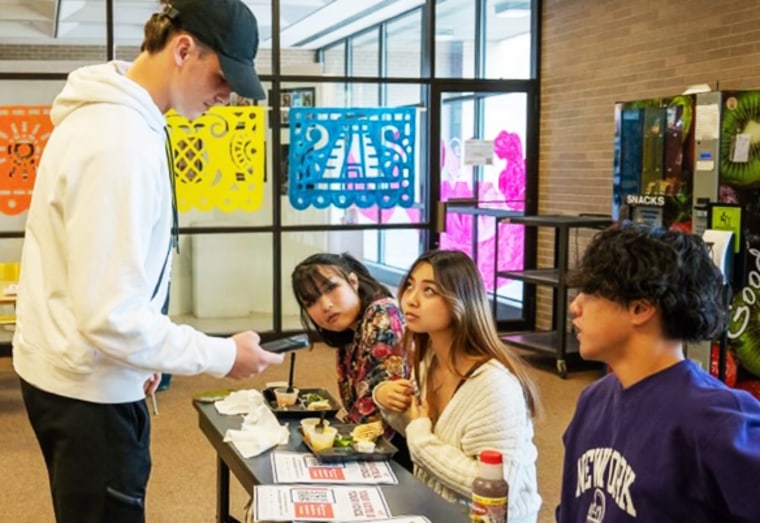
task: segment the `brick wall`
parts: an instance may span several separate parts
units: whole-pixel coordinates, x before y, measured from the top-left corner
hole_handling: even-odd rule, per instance
[[[760,10],[755,2],[736,0],[676,0],[668,3],[645,0],[543,0],[541,114],[539,166],[539,211],[543,213],[611,212],[611,203],[615,102],[678,94],[690,85],[704,83],[723,89],[760,89]],[[550,231],[542,231],[539,237],[539,257],[542,264],[550,265],[553,247]],[[539,326],[547,326],[550,301],[543,295],[539,303]],[[590,234],[580,231],[577,251],[582,251]],[[576,256],[575,242],[571,242],[571,262]]]

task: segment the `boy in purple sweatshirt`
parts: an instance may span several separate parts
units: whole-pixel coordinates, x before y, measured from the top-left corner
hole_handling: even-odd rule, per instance
[[[582,358],[606,363],[612,372],[583,391],[573,418],[564,435],[565,454],[561,500],[557,513],[558,523],[689,522],[760,522],[760,499],[755,482],[760,476],[760,403],[744,391],[732,390],[684,357],[684,342],[712,339],[724,328],[728,306],[722,275],[712,262],[705,244],[699,236],[626,224],[600,232],[588,247],[579,266],[571,276],[571,284],[580,290],[570,306]]]

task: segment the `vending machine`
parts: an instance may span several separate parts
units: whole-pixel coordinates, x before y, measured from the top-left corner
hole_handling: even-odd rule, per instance
[[[630,219],[637,222],[691,231],[693,188],[694,126],[693,120],[695,100],[694,95],[681,95],[673,97],[641,100],[616,104],[615,118],[616,122],[613,197],[613,219]]]
[[[615,109],[615,154],[613,182],[613,217],[692,232],[707,238],[716,238],[710,231],[730,231],[731,244],[721,254],[727,262],[724,268],[733,296],[723,350],[718,350],[719,340],[707,347],[692,346],[690,355],[717,374],[718,361],[726,361],[722,376],[727,383],[751,389],[760,397],[760,91],[718,91],[617,103]]]

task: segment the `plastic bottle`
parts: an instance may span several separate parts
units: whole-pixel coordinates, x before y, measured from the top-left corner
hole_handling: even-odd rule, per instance
[[[500,452],[490,450],[484,450],[479,454],[478,475],[472,483],[472,504],[470,518],[472,522],[493,523],[506,523],[508,510],[508,483],[504,480],[503,465],[503,458]]]

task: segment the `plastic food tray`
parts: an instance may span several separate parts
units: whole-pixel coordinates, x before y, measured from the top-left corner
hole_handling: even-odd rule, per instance
[[[279,417],[299,418],[312,417],[319,417],[323,412],[326,418],[331,418],[335,416],[340,408],[339,404],[326,389],[316,388],[303,388],[297,387],[299,391],[298,399],[295,405],[286,407],[281,407],[277,405],[274,390],[273,388],[267,388],[262,391],[263,396],[272,411]],[[306,406],[304,398],[310,394],[318,394],[329,401],[330,409],[310,410]]]
[[[303,439],[303,443],[320,461],[328,463],[358,461],[383,461],[388,460],[394,456],[398,450],[386,437],[380,436],[375,443],[375,449],[373,453],[358,452],[352,447],[335,447],[319,451],[314,451],[309,442]],[[338,431],[338,435],[349,435],[357,424],[352,424],[332,423],[331,421],[330,426],[335,427]],[[303,431],[299,427],[299,432],[303,438]]]

